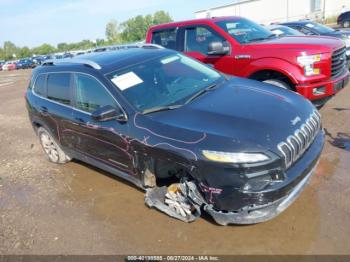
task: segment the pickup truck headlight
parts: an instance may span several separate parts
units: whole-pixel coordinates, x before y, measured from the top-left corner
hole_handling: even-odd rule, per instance
[[[320,69],[318,68],[314,68],[314,64],[317,62],[320,62],[322,58],[322,56],[321,54],[318,54],[314,55],[304,55],[297,57],[297,60],[300,65],[304,68],[304,72],[305,76],[310,76],[319,75],[320,73]]]
[[[222,152],[206,150],[201,151],[205,157],[210,160],[218,162],[227,163],[236,163],[234,164],[242,163],[253,163],[265,161],[269,160],[270,158],[266,155],[262,153],[236,153]]]

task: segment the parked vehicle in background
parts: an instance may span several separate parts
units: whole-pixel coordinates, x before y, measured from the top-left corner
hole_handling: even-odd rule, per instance
[[[229,78],[207,66],[172,50],[147,45],[142,48],[131,48],[118,51],[87,55],[79,59],[58,60],[46,63],[34,70],[26,96],[29,118],[50,161],[57,163],[65,163],[75,158],[105,170],[123,178],[146,190],[145,203],[183,221],[189,222],[199,218],[202,209],[206,211],[221,225],[258,223],[271,219],[287,208],[297,197],[306,185],[317,165],[324,143],[324,133],[321,127],[320,115],[312,104],[301,96],[278,87],[246,79],[233,77]]]
[[[16,62],[16,69],[25,69],[34,68],[36,66],[34,62],[31,58],[24,58],[26,59],[21,59]]]
[[[0,71],[2,71],[2,67],[5,63],[5,60],[0,60]]]
[[[344,28],[349,28],[350,26],[350,11],[346,11],[348,12],[345,12],[339,15],[337,19],[337,24]]]
[[[289,22],[280,24],[297,30],[306,35],[313,36],[328,36],[335,37],[341,39],[345,42],[346,46],[346,53],[349,60],[350,58],[350,31],[340,30],[336,30],[330,27],[308,20],[303,20],[301,21]]]
[[[15,61],[8,61],[2,66],[2,70],[7,71],[14,70],[16,69],[16,65]]]
[[[266,26],[264,26],[274,34],[279,37],[284,36],[302,36],[306,35],[296,30],[286,26],[281,25],[277,25],[273,24],[275,25],[270,25]]]
[[[161,45],[168,48],[183,52],[189,56],[211,65],[226,74],[250,78],[268,83],[297,92],[312,101],[316,106],[320,107],[347,84],[349,79],[349,72],[346,66],[346,52],[345,43],[339,39],[327,37],[294,36],[284,37],[277,37],[265,28],[247,19],[238,17],[221,17],[193,20],[159,25],[152,27],[148,30],[146,42]]]

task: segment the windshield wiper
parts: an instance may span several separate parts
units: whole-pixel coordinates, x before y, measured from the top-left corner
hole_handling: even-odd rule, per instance
[[[216,82],[215,84],[210,85],[204,89],[203,89],[196,93],[187,100],[186,100],[185,104],[187,104],[191,102],[200,96],[204,94],[217,86]]]
[[[270,34],[270,35],[266,37],[254,38],[249,40],[249,42],[261,41],[273,38],[274,38],[278,37],[274,34]]]
[[[179,104],[181,105],[173,105],[161,106],[148,109],[145,110],[141,113],[145,114],[148,114],[156,112],[171,110],[176,109],[184,105]]]

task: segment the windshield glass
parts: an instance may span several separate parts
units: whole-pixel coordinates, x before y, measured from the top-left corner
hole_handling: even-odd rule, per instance
[[[321,34],[325,34],[334,32],[335,30],[327,26],[324,26],[324,25],[312,22],[305,24],[306,28],[307,27],[315,30]]]
[[[196,93],[212,85],[217,82],[225,79],[222,75],[207,66],[180,54],[173,54],[168,56],[158,57],[148,61],[127,67],[109,74],[107,76],[113,83],[116,87],[120,89],[125,98],[138,110],[143,112],[155,108],[176,105],[182,105],[192,96]]]
[[[249,43],[251,42],[264,40],[270,38],[272,34],[273,35],[270,31],[259,25],[247,19],[242,18],[242,19],[229,20],[219,21],[221,22],[216,22],[216,24],[228,33],[236,40],[240,43],[244,44],[245,43]]]
[[[269,30],[276,35],[281,36],[303,36],[304,34],[298,31],[288,27],[282,26],[280,27],[273,27]]]

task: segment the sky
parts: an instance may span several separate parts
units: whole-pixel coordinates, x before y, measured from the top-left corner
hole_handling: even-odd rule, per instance
[[[134,16],[141,15],[151,14],[159,10],[163,10],[169,13],[173,18],[176,21],[194,18],[194,12],[200,10],[231,3],[235,1],[229,0],[70,0],[0,0],[0,46],[5,41],[10,41],[14,43],[18,46],[25,46],[32,47],[47,43],[54,45],[63,42],[76,42],[86,39],[93,40],[97,38],[105,38],[105,27],[108,22],[113,19],[122,22]]]

